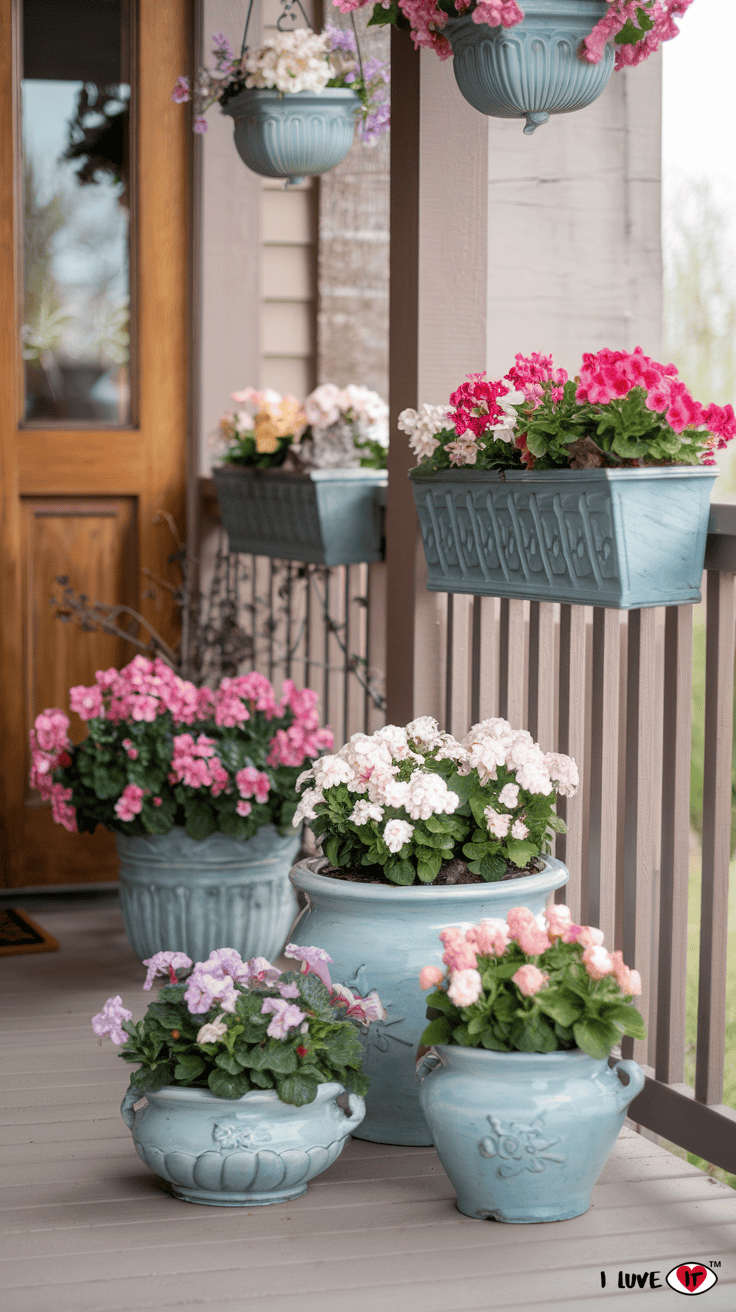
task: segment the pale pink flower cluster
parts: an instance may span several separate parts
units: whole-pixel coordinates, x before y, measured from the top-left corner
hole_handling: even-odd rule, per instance
[[[168,976],[170,984],[174,984],[178,982],[176,970],[190,970],[194,963],[185,953],[172,951],[163,951],[155,954],[152,958],[144,960],[142,964],[148,968],[146,978],[142,988],[147,991],[151,989],[154,978],[158,975]]]
[[[274,89],[282,93],[297,93],[305,91],[322,92],[334,74],[330,58],[330,37],[325,34],[317,34],[307,29],[298,28],[291,31],[273,33],[264,37],[261,47],[247,48],[242,62],[246,88]]]
[[[393,854],[398,853],[410,840],[414,832],[414,826],[409,823],[397,818],[388,821],[383,830],[383,839],[389,851]]]
[[[304,410],[315,437],[319,435],[323,437],[340,421],[346,421],[354,427],[354,435],[361,441],[375,441],[385,448],[389,446],[388,406],[378,393],[362,385],[350,384],[342,389],[331,383],[325,383],[313,390],[304,400]]]
[[[100,1039],[105,1036],[109,1036],[114,1045],[119,1046],[126,1042],[128,1036],[122,1028],[123,1022],[132,1020],[132,1012],[123,1006],[121,996],[117,995],[106,1000],[101,1012],[94,1016],[91,1023],[94,1032]]]
[[[659,49],[660,44],[677,36],[680,31],[673,19],[684,14],[693,0],[657,0],[645,12],[655,26],[641,40],[634,43],[624,42],[616,46],[616,69],[639,64]],[[642,9],[642,0],[609,0],[609,10],[584,40],[581,57],[591,63],[598,63],[602,59],[606,43],[614,40],[630,20],[639,28],[638,11]]]
[[[68,797],[60,784],[54,784],[52,779],[53,771],[61,764],[68,764],[70,760],[66,749],[70,746],[68,737],[69,719],[63,712],[55,708],[48,708],[38,715],[30,734],[31,758],[30,785],[39,791],[44,800],[56,800],[57,807],[62,807],[71,795],[69,790]],[[60,789],[66,794],[63,798],[59,796]]]
[[[454,432],[454,425],[450,417],[451,406],[439,406],[423,404],[418,412],[412,409],[405,409],[398,416],[398,429],[409,436],[409,445],[418,462],[431,457],[440,444],[436,434],[443,432]]]
[[[221,1013],[213,1022],[205,1023],[199,1030],[196,1037],[197,1044],[217,1043],[224,1037],[227,1032],[228,1028],[224,1013]]]
[[[125,787],[121,796],[115,803],[115,813],[121,821],[129,821],[142,811],[144,790],[137,785],[130,783]]]
[[[258,770],[254,767],[245,767],[236,774],[236,784],[241,797],[245,799],[255,797],[256,802],[263,804],[267,801],[270,789],[270,780],[266,773]]]
[[[66,788],[60,783],[51,784],[50,795],[53,821],[62,825],[70,832],[78,832],[78,828],[75,808],[70,805],[72,794],[71,786]]]
[[[475,968],[466,968],[453,971],[451,975],[447,992],[450,999],[455,1005],[461,1008],[473,1005],[482,994],[482,983],[480,973]]]
[[[264,999],[261,1009],[262,1015],[270,1014],[272,1018],[266,1030],[268,1036],[277,1039],[283,1039],[288,1037],[289,1031],[297,1028],[306,1020],[306,1014],[300,1008],[282,998],[269,998]]]
[[[365,997],[356,996],[347,986],[340,984],[332,984],[332,1004],[345,1007],[345,1013],[347,1017],[357,1020],[361,1025],[366,1026],[376,1021],[382,1021],[387,1019],[387,1013],[381,1002],[377,993],[374,989]]]

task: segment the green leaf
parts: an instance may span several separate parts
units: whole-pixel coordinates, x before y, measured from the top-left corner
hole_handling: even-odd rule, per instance
[[[523,1052],[549,1052],[556,1051],[558,1047],[557,1039],[552,1028],[537,1010],[530,1012],[513,1032],[513,1042],[516,1049]]]
[[[333,1012],[330,1000],[330,994],[325,985],[316,974],[309,972],[298,976],[297,980],[301,996],[311,1010],[318,1016],[325,1019],[332,1019]]]
[[[453,1032],[451,1022],[445,1017],[440,1017],[431,1021],[422,1034],[419,1040],[420,1044],[430,1046],[434,1044],[446,1044],[450,1042]]]
[[[354,1025],[349,1021],[325,1037],[321,1045],[321,1055],[334,1066],[342,1067],[362,1061],[363,1048]]]
[[[197,841],[201,841],[216,831],[217,823],[212,806],[206,800],[195,797],[189,800],[185,808],[185,826],[188,836]],[[237,1096],[235,1095],[222,1095],[226,1096]]]
[[[474,1042],[473,1036],[469,1036],[467,1024],[458,1024],[452,1031],[452,1040],[460,1046],[477,1046],[477,1042]]]
[[[591,1057],[598,1059],[605,1058],[609,1053],[613,1045],[620,1037],[618,1029],[615,1025],[592,1019],[586,1019],[573,1024],[573,1031],[577,1046]]]
[[[486,1027],[481,1034],[481,1043],[484,1048],[495,1051],[509,1051],[509,1045],[505,1043],[500,1039],[495,1036],[493,1029]]]
[[[495,855],[487,854],[480,859],[479,872],[486,882],[496,882],[502,879],[506,873],[508,868],[507,862],[502,855]]]
[[[231,1075],[219,1067],[215,1067],[208,1076],[208,1084],[211,1091],[219,1097],[230,1099],[239,1098],[251,1089],[251,1083],[246,1073]]]
[[[614,1023],[620,1026],[624,1034],[639,1039],[646,1039],[646,1027],[644,1019],[634,1005],[623,1002],[615,1002],[601,1008],[600,1019],[607,1023]]]
[[[276,1082],[278,1094],[282,1101],[295,1106],[302,1106],[314,1101],[319,1085],[316,1079],[305,1077],[300,1071]]]
[[[418,858],[417,867],[418,878],[420,882],[426,884],[432,883],[436,878],[439,873],[442,863],[442,854],[437,851],[425,855],[423,852]]]
[[[204,1071],[206,1064],[203,1058],[195,1054],[183,1052],[179,1057],[174,1070],[174,1079],[178,1082],[189,1082],[195,1079]]]
[[[131,1084],[138,1088],[143,1092],[149,1091],[153,1092],[165,1086],[174,1082],[174,1062],[166,1061],[157,1064],[153,1067],[144,1066],[131,1076]]]
[[[552,988],[548,988],[537,994],[535,1000],[537,1007],[554,1021],[566,1028],[570,1028],[580,1016],[583,1008],[579,1000],[574,993]]]
[[[263,1058],[259,1068],[269,1070],[278,1075],[291,1075],[296,1071],[298,1062],[295,1048],[292,1043],[287,1044],[275,1039],[270,1039],[263,1051]]]
[[[338,867],[338,860],[341,843],[340,836],[333,836],[324,844],[323,849],[328,859],[333,867]]]
[[[269,1089],[274,1087],[274,1077],[266,1071],[258,1070],[251,1070],[249,1073],[249,1078],[252,1085],[259,1088]]]
[[[509,858],[515,866],[522,869],[526,867],[533,858],[538,855],[538,845],[528,840],[509,840],[506,845],[506,848]]]
[[[225,1052],[219,1054],[215,1059],[216,1066],[233,1076],[240,1074],[244,1068],[244,1064],[233,1055],[229,1053]]]
[[[455,1005],[444,990],[438,989],[427,996],[427,1010],[433,1009],[445,1014],[450,1015],[456,1014],[457,1010]]]
[[[385,872],[388,879],[394,884],[404,886],[410,885],[415,882],[416,872],[415,868],[410,861],[405,859],[389,861],[385,867]]]
[[[548,817],[547,826],[555,832],[563,834],[567,832],[568,828],[564,820],[555,813],[553,813]]]

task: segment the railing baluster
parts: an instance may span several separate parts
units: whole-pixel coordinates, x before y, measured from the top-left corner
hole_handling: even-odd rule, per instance
[[[535,740],[539,742],[544,750],[552,750],[554,745],[555,704],[555,608],[552,602],[531,602],[530,606],[529,625],[529,679],[527,727]]]
[[[616,886],[616,866],[620,636],[620,611],[594,607],[593,614],[591,705],[591,745],[589,794],[588,895],[587,917],[590,923],[603,929],[608,944],[614,941]]]
[[[623,869],[623,954],[625,962],[641,972],[643,984],[641,1009],[646,1019],[649,1015],[649,991],[651,948],[650,930],[652,909],[654,851],[653,810],[654,771],[653,764],[656,677],[655,662],[655,609],[648,608],[629,612],[627,688],[627,717],[625,803]],[[635,1045],[637,1060],[647,1061],[647,1040]],[[622,1046],[626,1056],[631,1054],[631,1040],[625,1039]],[[649,1016],[650,1035],[655,1018]]]
[[[734,574],[710,571],[707,575],[707,625],[706,648],[702,874],[698,1018],[695,1088],[696,1099],[714,1105],[721,1102],[723,1090],[728,918],[728,896],[732,794],[731,766],[732,756],[734,669]]]
[[[683,1081],[684,1070],[688,913],[690,764],[692,708],[693,606],[666,607],[665,624],[663,741],[662,747],[661,868],[660,872],[657,994],[657,1027],[655,1061],[656,1078],[669,1084]]]
[[[584,608],[563,604],[560,609],[559,702],[558,742],[560,751],[575,758],[583,778],[585,733],[585,704],[586,636]],[[556,853],[571,871],[568,886],[560,891],[558,900],[566,902],[570,906],[574,919],[579,919],[581,912],[583,865],[583,789],[573,798],[559,798],[557,806],[558,812],[568,825],[568,834],[557,836]]]
[[[474,596],[472,606],[471,631],[471,677],[470,700],[470,714],[471,724],[476,724],[481,720],[480,703],[481,661],[481,596]]]
[[[445,728],[446,732],[452,732],[452,692],[454,672],[454,594],[447,593],[447,602],[445,644],[446,651],[445,674]]]

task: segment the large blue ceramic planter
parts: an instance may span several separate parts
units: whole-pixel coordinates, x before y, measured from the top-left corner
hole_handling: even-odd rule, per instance
[[[248,168],[262,176],[286,178],[291,185],[302,182],[306,176],[320,175],[333,169],[347,154],[353,142],[356,116],[361,104],[357,94],[349,88],[327,88],[321,92],[302,92],[282,94],[275,90],[253,88],[241,92],[222,107],[222,112],[234,118],[234,138],[237,151]]]
[[[417,1064],[421,1103],[440,1159],[456,1191],[458,1209],[468,1216],[514,1223],[530,1223],[569,1219],[588,1210],[591,1192],[623,1124],[628,1105],[644,1085],[644,1074],[636,1062],[595,1060],[578,1049],[547,1054],[502,1053],[437,1044]],[[629,1079],[623,1085],[619,1072]]]
[[[305,561],[330,566],[363,562],[374,563],[383,559],[383,519],[378,493],[388,484],[386,470],[362,469],[315,470],[308,473],[291,473],[278,470],[254,470],[229,464],[213,471],[224,526],[228,534],[230,550],[289,560]]]
[[[711,489],[718,470],[698,467],[639,468],[574,470],[564,469],[537,472],[452,470],[424,477],[412,473],[412,483],[428,568],[428,590],[631,609],[700,601]]]
[[[120,864],[120,901],[126,932],[134,951],[142,961],[161,951],[182,951],[196,961],[204,961],[215,948],[234,947],[246,960],[259,954],[270,959],[281,951],[298,906],[287,874],[300,846],[300,834],[280,835],[274,826],[266,825],[249,840],[234,839],[218,832],[201,841],[191,839],[183,828],[176,827],[167,834],[139,836],[115,835]]]
[[[443,947],[438,936],[443,926],[476,924],[482,917],[505,917],[512,907],[524,905],[536,913],[543,911],[555,889],[567,883],[568,871],[561,862],[547,857],[545,871],[506,882],[434,887],[418,885],[406,887],[355,883],[326,877],[318,872],[322,861],[306,860],[296,865],[290,875],[295,885],[306,894],[308,905],[291,932],[291,939],[298,944],[322,946],[332,958],[331,976],[363,996],[375,989],[388,1013],[386,1021],[372,1023],[363,1038],[365,1052],[363,1069],[370,1079],[366,1118],[354,1137],[391,1144],[430,1145],[432,1140],[420,1106],[414,1068],[417,1045],[426,1024],[426,995],[419,987],[419,972],[424,965],[441,965]]]
[[[444,30],[452,45],[455,79],[464,98],[480,112],[493,117],[526,119],[525,134],[530,134],[553,114],[574,112],[592,103],[604,90],[614,69],[615,55],[613,45],[607,43],[601,63],[591,64],[579,58],[577,52],[581,42],[608,10],[607,0],[524,0],[524,21],[511,29],[475,23],[470,15],[449,19]]]
[[[319,1086],[315,1101],[300,1108],[281,1102],[275,1090],[253,1091],[236,1100],[221,1099],[208,1090],[170,1086],[142,1095],[136,1090],[127,1091],[120,1112],[131,1131],[138,1155],[156,1174],[173,1185],[173,1194],[184,1201],[217,1206],[252,1206],[272,1204],[294,1199],[306,1192],[308,1182],[334,1162],[364,1115],[364,1100],[356,1094],[346,1095],[342,1085],[331,1081]],[[344,1094],[350,1108],[346,1115],[336,1098]],[[146,1105],[134,1111],[134,1104],[145,1096]]]

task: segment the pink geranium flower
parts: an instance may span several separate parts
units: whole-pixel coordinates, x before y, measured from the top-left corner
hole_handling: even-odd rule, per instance
[[[547,985],[549,979],[548,975],[532,963],[526,963],[519,968],[511,978],[525,997],[532,997]]]

